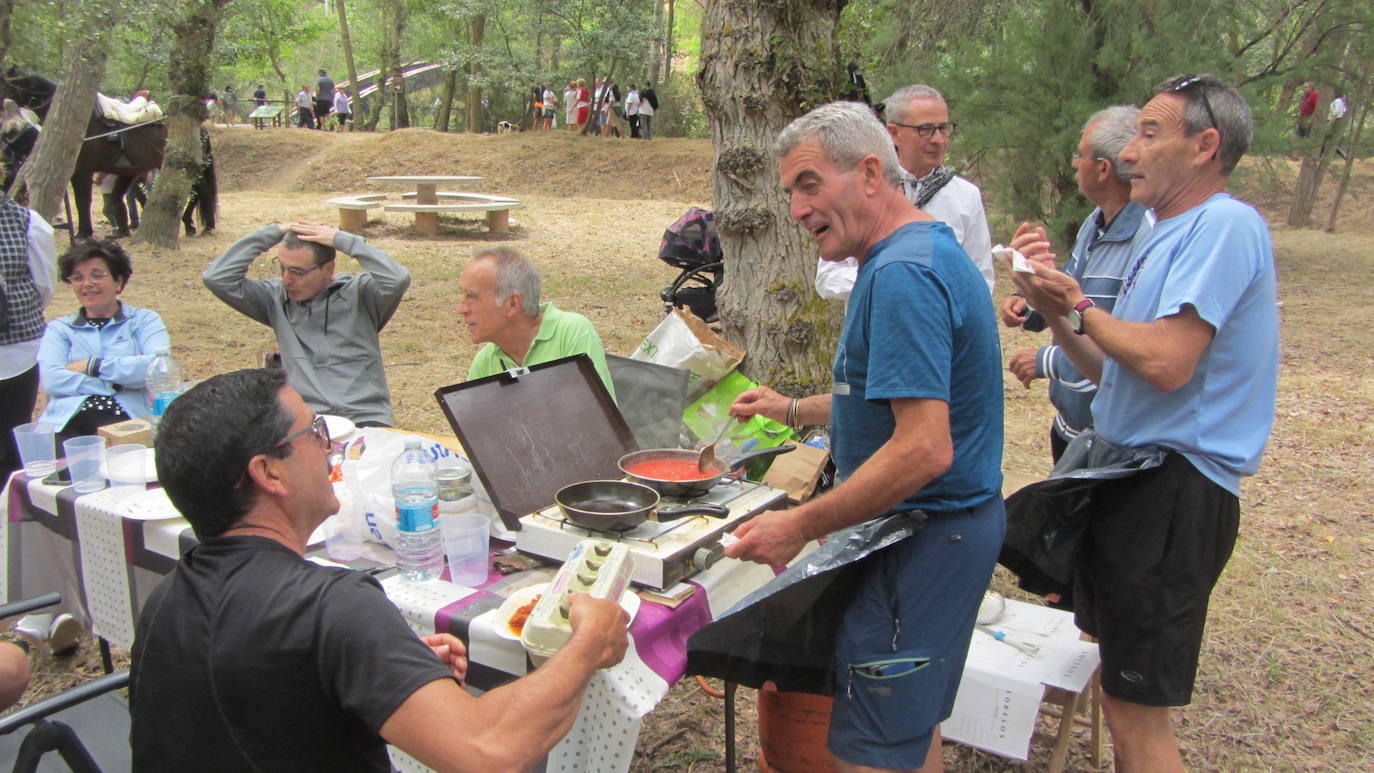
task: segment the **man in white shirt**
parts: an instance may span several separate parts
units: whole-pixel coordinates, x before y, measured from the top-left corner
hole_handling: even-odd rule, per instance
[[[900,88],[885,101],[887,128],[896,148],[905,176],[903,187],[908,199],[931,216],[948,224],[985,279],[991,299],[995,280],[991,251],[991,241],[980,190],[975,184],[955,174],[943,162],[955,124],[950,123],[947,105],[939,92],[931,86],[916,84]],[[851,258],[839,262],[819,261],[815,281],[817,292],[826,299],[847,299],[857,274],[857,262]]]
[[[638,113],[641,100],[637,89],[634,84],[630,84],[628,92],[624,100],[624,106],[626,118],[629,125],[631,138],[640,138]]]

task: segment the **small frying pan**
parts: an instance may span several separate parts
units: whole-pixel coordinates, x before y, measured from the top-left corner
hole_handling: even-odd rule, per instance
[[[657,510],[660,500],[658,492],[648,486],[627,481],[597,480],[577,483],[565,486],[556,493],[556,502],[566,517],[574,523],[587,528],[609,531],[625,531],[638,526],[656,512],[658,521],[666,521],[697,514],[723,518],[729,514],[728,508],[720,505],[699,504],[670,509]]]

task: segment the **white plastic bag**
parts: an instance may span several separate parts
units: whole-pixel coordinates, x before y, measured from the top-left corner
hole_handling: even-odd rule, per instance
[[[359,428],[364,444],[364,451],[356,463],[350,465],[357,473],[358,478],[355,490],[361,494],[360,506],[364,509],[365,538],[394,548],[396,521],[395,504],[391,489],[391,468],[396,458],[404,449],[406,434],[381,428]],[[421,437],[422,447],[433,460],[457,459],[461,465],[467,465],[466,461],[450,449],[435,441]]]
[[[745,351],[717,335],[705,322],[683,307],[673,310],[646,338],[632,355],[632,359],[689,370],[688,401],[695,400],[711,388],[718,381],[730,373],[743,359]]]

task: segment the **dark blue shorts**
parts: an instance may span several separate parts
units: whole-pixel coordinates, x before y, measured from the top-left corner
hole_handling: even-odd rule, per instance
[[[934,514],[917,534],[870,557],[837,636],[835,701],[827,744],[832,755],[850,764],[882,768],[911,769],[923,764],[936,725],[951,715],[979,605],[990,581],[1006,527],[1003,501],[999,495],[971,509]]]

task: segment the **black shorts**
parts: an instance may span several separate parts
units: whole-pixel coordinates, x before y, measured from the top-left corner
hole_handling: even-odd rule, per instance
[[[1149,706],[1180,706],[1190,703],[1210,594],[1233,549],[1238,529],[1239,505],[1237,497],[1202,474],[1181,454],[1173,453],[1160,467],[1100,485],[1093,493],[1091,519],[1076,556],[1074,571],[1075,622],[1081,630],[1099,639],[1102,660],[1101,683],[1106,693],[1116,699]]]

